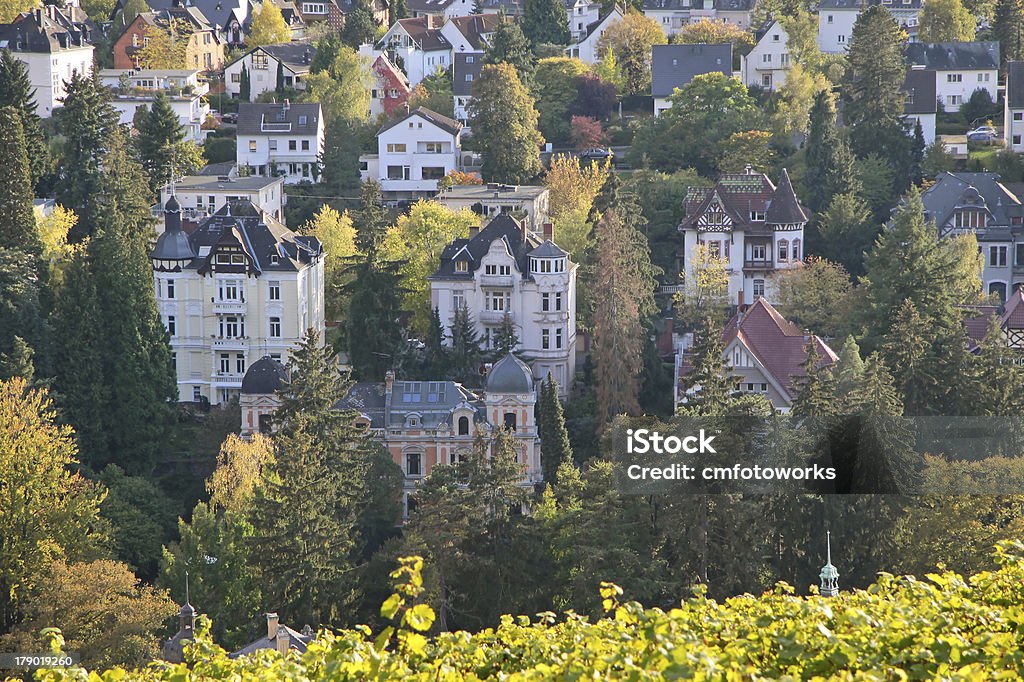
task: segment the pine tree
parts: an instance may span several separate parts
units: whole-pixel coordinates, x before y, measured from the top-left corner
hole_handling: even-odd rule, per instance
[[[357,0],[355,9],[348,13],[341,33],[342,41],[357,51],[363,43],[372,43],[376,37],[378,26],[373,14],[365,0]]]
[[[992,24],[993,37],[999,41],[1002,64],[1004,68],[1007,61],[1016,61],[1024,59],[1024,0],[996,0]]]
[[[406,0],[393,0],[389,6],[389,21],[390,25],[394,25],[398,20],[410,17]]]
[[[805,197],[808,208],[817,213],[825,210],[837,194],[850,192],[857,193],[859,188],[854,171],[854,159],[844,138],[840,135],[837,125],[837,118],[833,95],[826,90],[817,94],[811,111],[808,137],[805,144],[807,163],[807,177],[814,181],[806,183]]]
[[[360,187],[360,181],[358,160],[360,149],[358,137],[350,122],[341,116],[327,122],[324,148],[320,160],[321,173],[320,181],[331,196],[352,196]]]
[[[892,374],[895,385],[907,410],[913,415],[927,414],[947,392],[948,377],[940,376],[926,322],[921,316],[913,302],[908,298],[896,311],[886,340],[881,349],[879,355]]]
[[[77,242],[95,232],[102,218],[97,205],[103,174],[102,161],[107,152],[109,137],[119,118],[109,102],[109,92],[90,77],[82,76],[76,72],[67,84],[63,105],[56,117],[60,133],[65,137],[63,156],[59,171],[58,202],[78,215],[79,220],[72,233],[71,241]]]
[[[495,357],[499,359],[505,356],[506,354],[515,352],[520,342],[514,323],[510,314],[506,311],[499,326],[495,331],[494,341]]]
[[[831,416],[836,413],[836,393],[837,383],[831,366],[822,364],[822,357],[818,350],[816,341],[812,338],[806,346],[806,359],[801,365],[805,375],[801,382],[799,394],[793,404],[792,410],[793,416],[817,418]]]
[[[383,204],[380,185],[372,179],[362,184],[360,192],[360,206],[353,214],[353,222],[357,232],[357,245],[359,250],[364,253],[376,250],[383,239],[389,223],[388,213]]]
[[[251,86],[250,75],[246,65],[243,63],[240,75],[239,96],[240,100],[244,102],[249,102],[251,99]]]
[[[684,387],[687,393],[686,410],[689,414],[702,415],[713,415],[722,414],[731,402],[733,394],[737,389],[739,379],[732,375],[727,363],[723,357],[724,351],[721,330],[716,326],[711,318],[705,318],[702,325],[695,334],[692,350],[692,370],[684,377]]]
[[[20,117],[26,142],[26,148],[31,169],[32,187],[38,188],[41,180],[49,171],[50,155],[45,136],[42,129],[41,120],[37,113],[37,103],[35,97],[35,89],[31,83],[27,65],[15,57],[9,49],[2,49],[0,53],[0,107],[9,106],[17,110]]]
[[[840,351],[838,359],[832,369],[836,382],[835,391],[837,399],[841,404],[845,404],[846,397],[855,390],[860,381],[863,374],[864,365],[860,353],[860,349],[853,335],[847,337]]]
[[[336,361],[311,329],[289,359],[290,381],[280,394],[281,402],[273,421],[281,426],[275,435],[276,455],[262,489],[257,491],[253,521],[255,529],[251,557],[261,573],[264,597],[294,623],[340,624],[355,600],[357,583],[354,569],[362,548],[358,532],[361,505],[367,501],[366,474],[377,447],[355,423],[355,413],[333,409],[339,397],[348,390],[338,373]]]
[[[447,349],[444,344],[445,338],[445,329],[441,320],[439,311],[436,306],[431,312],[431,321],[425,341],[425,372],[431,377],[439,377],[443,376],[447,366]]]
[[[20,378],[25,380],[30,387],[34,383],[35,370],[32,360],[33,350],[20,336],[14,336],[11,353],[0,353],[0,381],[8,381],[15,378]]]
[[[405,341],[401,322],[403,314],[402,305],[403,289],[397,263],[382,261],[372,252],[351,258],[347,273],[350,282],[346,289],[351,296],[346,321],[346,333],[350,362],[357,377],[364,381],[382,381],[386,371],[392,368],[396,357]]]
[[[474,143],[484,158],[482,173],[484,179],[489,182],[527,183],[542,171],[539,152],[544,140],[537,128],[538,116],[534,99],[512,66],[506,63],[484,66],[480,77],[475,84],[469,111]]]
[[[150,177],[150,188],[155,191],[174,179],[176,162],[175,155],[176,149],[185,139],[185,131],[163,91],[159,91],[154,99],[151,108],[142,118],[137,144],[142,165]]]
[[[285,97],[285,93],[284,67],[283,62],[279,60],[276,77],[276,93],[280,99]]]
[[[41,246],[36,227],[30,169],[25,138],[20,117],[13,107],[0,107],[0,156],[4,161],[0,166],[0,248],[21,250],[36,255],[41,254]]]
[[[911,146],[911,182],[916,185],[920,184],[923,178],[923,162],[926,145],[924,137],[923,130],[920,120],[916,120],[915,122]]]
[[[0,248],[0,353],[13,357],[19,354],[17,347],[19,338],[38,355],[44,355],[49,336],[45,314],[45,305],[41,299],[43,292],[40,282],[39,261],[37,257],[22,250]],[[43,372],[42,376],[48,376],[50,372]]]
[[[1024,412],[1024,369],[1019,362],[1019,351],[1008,347],[1000,321],[997,316],[992,316],[985,336],[980,345],[978,354],[974,357],[974,384],[971,402],[972,414],[988,416],[1007,416],[1018,415]]]
[[[530,48],[530,44],[518,22],[505,22],[499,25],[490,40],[490,44],[485,54],[484,63],[489,65],[508,64],[514,68],[518,75],[521,82],[529,88],[532,84],[532,77],[535,66],[534,56]]]
[[[469,387],[478,387],[480,380],[480,367],[482,363],[482,354],[480,350],[480,341],[473,321],[467,308],[464,304],[455,311],[450,331],[451,339],[451,348],[448,358],[450,377],[455,381]]]
[[[564,463],[572,464],[573,456],[561,402],[558,396],[558,384],[550,374],[542,384],[539,406],[538,430],[541,441],[541,463],[544,480],[551,486],[558,485],[558,473]]]
[[[552,44],[565,45],[569,43],[571,37],[565,5],[561,0],[526,0],[522,22],[522,30],[526,37],[534,47],[544,44]]]

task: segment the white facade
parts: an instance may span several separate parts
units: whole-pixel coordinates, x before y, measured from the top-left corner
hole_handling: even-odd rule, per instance
[[[743,83],[749,87],[756,86],[769,90],[774,90],[784,85],[790,61],[788,46],[788,36],[781,23],[774,21],[747,55],[741,57],[741,71]]]
[[[601,58],[598,48],[599,39],[613,22],[623,20],[622,12],[617,8],[608,14],[590,33],[585,35],[575,43],[565,48],[565,55],[577,58],[587,64],[596,64]]]
[[[1024,152],[1024,107],[1010,107],[1008,101],[1004,105],[1004,141],[1007,147],[1016,152]]]
[[[250,100],[254,101],[265,92],[276,91],[278,66],[281,61],[268,51],[262,48],[256,48],[225,67],[224,72],[224,84],[226,92],[233,97],[239,97],[243,65],[248,72],[250,83]],[[309,72],[308,61],[302,68],[284,61],[283,67],[284,85],[303,92],[306,88],[305,79]],[[313,51],[310,46],[310,60]]]
[[[92,72],[94,46],[87,45],[51,53],[14,52],[14,57],[26,64],[31,83],[35,90],[38,107],[37,113],[42,117],[50,117],[55,108],[62,106],[62,100],[66,94],[65,83],[76,73],[86,75]]]
[[[371,177],[377,180],[385,197],[391,199],[429,197],[437,193],[439,180],[460,167],[461,143],[461,124],[428,110],[420,108],[382,129],[378,134],[378,153],[376,161],[376,172],[372,174],[370,165],[363,173],[365,179]]]
[[[462,248],[450,245],[448,249],[458,250],[451,259],[442,258],[442,268],[431,279],[431,303],[438,311],[443,325],[449,329],[459,306],[466,306],[485,348],[494,349],[498,331],[507,313],[515,327],[519,342],[516,352],[529,360],[535,379],[542,380],[550,374],[558,383],[563,397],[568,393],[574,378],[576,350],[576,266],[563,251],[549,241],[538,244],[541,240],[532,234],[526,244],[505,234],[524,234],[523,226],[504,214],[494,219]],[[471,262],[473,267],[462,270],[458,262]],[[475,251],[480,258],[468,256]]]
[[[903,119],[906,123],[908,127],[908,133],[913,136],[916,124],[920,122],[924,139],[926,145],[930,145],[935,141],[936,135],[936,113],[930,113],[928,114],[908,114],[903,116]]]
[[[492,183],[484,185],[453,185],[438,194],[435,200],[456,211],[464,209],[476,212],[487,218],[492,218],[501,213],[510,213],[517,217],[525,217],[531,229],[540,232],[549,217],[549,202],[550,192],[546,186],[520,186]]]
[[[568,23],[572,40],[577,41],[586,36],[588,26],[600,19],[601,4],[584,0],[575,0],[572,2],[568,3],[566,8]]]
[[[236,161],[240,170],[246,169],[253,175],[264,177],[279,175],[283,177],[286,185],[302,182],[314,182],[319,173],[320,156],[323,151],[325,140],[325,126],[319,104],[291,104],[287,102],[280,104],[241,104],[237,140]],[[279,109],[285,109],[284,120],[279,120]]]
[[[210,114],[210,107],[205,98],[210,87],[198,79],[199,70],[106,69],[99,72],[99,79],[103,85],[113,88],[115,94],[111,101],[113,108],[119,112],[121,124],[131,125],[139,108],[151,109],[154,97],[162,90],[186,133],[186,139],[198,144],[203,142],[202,124]]]
[[[982,89],[988,92],[993,102],[998,100],[997,84],[999,71],[995,68],[975,70],[968,69],[946,70],[936,70],[936,91],[937,97],[947,112],[954,112],[959,111],[960,107],[969,100],[975,90]]]
[[[198,222],[222,209],[230,201],[248,201],[280,222],[284,222],[283,208],[286,202],[286,195],[284,189],[284,178],[260,178],[256,177],[240,178],[208,176],[185,176],[175,182],[173,192],[180,205],[183,221]],[[158,213],[162,215],[162,208],[171,194],[171,188],[166,186],[160,189],[160,201]]]
[[[818,45],[822,52],[843,54],[847,52],[853,31],[853,27],[860,13],[860,8],[847,8],[821,7],[818,12]]]

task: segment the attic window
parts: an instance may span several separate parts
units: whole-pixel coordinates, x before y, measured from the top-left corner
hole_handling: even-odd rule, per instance
[[[454,263],[454,268],[455,272],[460,273],[464,273],[468,272],[468,262],[464,260],[456,260]]]
[[[298,118],[298,124],[301,125],[307,125],[308,117],[305,115],[300,115]]]
[[[273,266],[278,264],[280,259],[278,255],[273,253],[270,257],[270,262]]]

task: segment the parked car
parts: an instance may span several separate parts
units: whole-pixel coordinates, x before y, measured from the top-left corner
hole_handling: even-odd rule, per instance
[[[994,127],[990,126],[981,126],[967,132],[967,140],[973,142],[992,143],[999,139],[998,133]]]
[[[222,123],[233,124],[237,124],[238,118],[238,114],[233,112],[228,112],[223,114],[222,119]]]
[[[614,157],[613,151],[609,148],[592,148],[581,153],[579,158],[592,161],[604,161]]]

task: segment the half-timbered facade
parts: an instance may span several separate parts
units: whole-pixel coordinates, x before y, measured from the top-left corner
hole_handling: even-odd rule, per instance
[[[680,278],[693,277],[701,266],[698,245],[703,245],[709,255],[725,261],[730,303],[742,305],[766,296],[771,298],[770,275],[777,270],[799,266],[803,259],[804,229],[809,216],[797,199],[785,168],[777,188],[764,173],[756,172],[749,165],[744,172],[724,174],[712,188],[689,187],[684,204],[685,215],[678,228],[683,237],[678,259]]]

